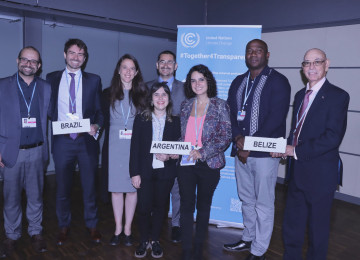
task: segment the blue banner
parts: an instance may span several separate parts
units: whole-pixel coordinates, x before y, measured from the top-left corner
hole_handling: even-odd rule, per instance
[[[247,71],[245,60],[245,49],[247,42],[256,38],[261,39],[261,26],[215,26],[211,25],[207,26],[188,26],[178,26],[177,49],[177,61],[179,65],[176,74],[177,79],[184,82],[187,74],[191,67],[198,64],[204,64],[211,70],[217,82],[218,97],[227,100],[229,86],[235,77]],[[211,209],[210,223],[226,226],[243,227],[243,220],[241,212],[241,203],[238,197],[235,175],[234,158],[230,157],[230,148],[226,153],[226,166],[221,172],[221,178],[218,186],[215,192]]]

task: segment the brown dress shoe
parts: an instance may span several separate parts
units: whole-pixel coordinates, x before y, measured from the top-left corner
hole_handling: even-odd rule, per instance
[[[57,245],[61,246],[61,244],[62,246],[67,239],[68,239],[68,235],[70,231],[70,228],[66,227],[64,227],[60,229],[57,240]]]
[[[100,243],[101,235],[99,231],[95,228],[87,228],[88,232],[90,233],[91,239],[92,241],[96,243]]]
[[[8,256],[13,255],[11,254],[15,251],[16,245],[16,240],[13,240],[9,238],[8,238],[3,241],[4,251],[5,255]]]
[[[47,250],[47,246],[45,241],[42,235],[40,234],[36,234],[38,235],[33,235],[31,238],[31,243],[34,250],[39,253],[46,252]]]

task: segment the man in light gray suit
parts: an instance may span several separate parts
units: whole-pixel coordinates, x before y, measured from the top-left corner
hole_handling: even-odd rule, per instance
[[[170,89],[171,93],[171,97],[173,104],[173,115],[179,116],[181,103],[185,100],[185,95],[183,86],[182,82],[175,79],[175,73],[178,66],[176,62],[176,56],[172,51],[166,50],[160,53],[157,60],[156,65],[157,71],[159,76],[156,80],[150,81],[146,83],[149,89],[154,84],[158,82],[166,82]],[[173,187],[171,191],[172,213],[172,231],[171,240],[176,243],[181,241],[180,240],[180,198],[178,182],[176,177]]]
[[[21,195],[24,188],[27,198],[26,216],[29,223],[28,230],[34,250],[38,252],[46,252],[46,244],[42,236],[42,225],[43,201],[44,167],[48,157],[47,132],[47,112],[49,104],[51,91],[50,85],[36,75],[41,66],[41,60],[40,53],[34,47],[28,46],[20,51],[17,59],[18,71],[12,76],[0,79],[0,166],[3,173],[4,184],[3,188],[4,196],[4,224],[6,237],[2,254],[8,256],[14,251],[16,242],[21,237],[22,225]]]

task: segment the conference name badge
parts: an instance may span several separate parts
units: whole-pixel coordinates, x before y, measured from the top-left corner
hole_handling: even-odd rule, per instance
[[[246,111],[244,110],[240,110],[242,111],[238,111],[237,116],[237,121],[243,121],[244,120],[246,115]]]
[[[65,134],[77,133],[90,132],[90,119],[78,119],[80,120],[62,121],[56,121],[52,122],[53,132],[54,135]]]
[[[36,126],[36,118],[22,118],[22,128],[35,128]]]
[[[119,132],[119,139],[131,139],[132,135],[132,130],[126,129],[120,129]]]
[[[193,158],[189,159],[189,156],[191,155],[183,155],[181,159],[180,165],[183,166],[189,166],[194,165],[196,164],[196,160],[193,160]],[[192,145],[192,150],[198,150],[202,147],[196,147]]]
[[[246,136],[245,139],[244,146],[244,150],[254,151],[267,152],[285,153],[287,143],[285,138],[270,138],[260,137]]]

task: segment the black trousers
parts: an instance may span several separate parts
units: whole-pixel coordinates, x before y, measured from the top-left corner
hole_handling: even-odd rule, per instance
[[[152,179],[141,178],[141,187],[137,191],[138,196],[137,209],[138,224],[140,235],[140,242],[153,241],[159,241],[162,225],[164,220],[165,212],[170,192],[174,182],[174,178],[168,179],[162,179],[158,177],[163,169],[154,169],[152,175]]]
[[[180,219],[182,239],[182,246],[183,250],[189,250],[192,248],[193,218],[196,204],[197,215],[196,216],[196,225],[195,244],[201,245],[205,239],[207,232],[213,195],[220,179],[220,169],[213,169],[209,168],[206,162],[199,162],[193,166],[180,166],[178,173],[178,179],[180,191],[181,204],[180,209]]]

